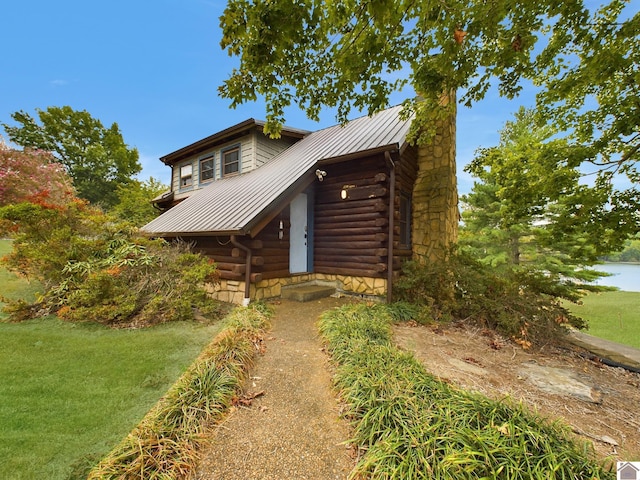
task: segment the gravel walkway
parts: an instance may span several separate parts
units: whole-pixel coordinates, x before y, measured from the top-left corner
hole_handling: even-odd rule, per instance
[[[344,304],[346,300],[328,298],[311,302],[301,303],[284,300],[275,306],[276,313],[272,320],[273,328],[267,335],[267,351],[258,361],[245,387],[245,395],[264,391],[263,395],[253,399],[250,406],[238,408],[216,429],[198,470],[197,478],[201,480],[293,479],[308,480],[346,479],[355,463],[345,442],[351,436],[347,423],[339,418],[337,399],[331,389],[330,371],[327,358],[321,347],[315,324],[319,315],[325,310]]]

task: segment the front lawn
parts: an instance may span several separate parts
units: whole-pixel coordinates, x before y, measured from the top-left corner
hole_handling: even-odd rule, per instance
[[[0,459],[0,478],[23,479],[52,479],[85,478],[89,468],[121,441],[176,380],[218,331],[220,326],[181,322],[137,330],[116,330],[97,325],[65,323],[53,316],[20,323],[0,323]],[[37,287],[0,268],[0,294],[14,298],[34,295]],[[4,240],[0,242],[0,255],[8,253],[11,244]]]
[[[73,471],[86,473],[86,468],[95,463],[121,440],[169,388],[217,332],[218,327],[181,323],[170,324],[142,330],[112,330],[101,326],[64,323],[52,317],[16,324],[0,323],[0,459],[0,478],[25,479],[41,478],[54,479],[67,479]]]
[[[614,292],[592,293],[584,297],[582,305],[566,304],[572,313],[585,319],[589,325],[588,334],[640,349],[640,292],[612,291]]]

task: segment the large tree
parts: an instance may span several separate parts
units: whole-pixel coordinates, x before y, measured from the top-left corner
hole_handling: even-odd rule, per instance
[[[21,110],[10,115],[17,125],[2,124],[10,140],[20,146],[51,152],[59,162],[63,164],[72,178],[79,196],[95,204],[109,209],[118,202],[117,187],[129,184],[133,175],[141,171],[137,149],[127,147],[118,126],[115,122],[108,128],[104,127],[100,121],[94,118],[86,111],[77,111],[68,106],[61,107],[49,107],[45,110],[36,109],[40,123],[29,114]]]
[[[438,106],[442,92],[459,91],[460,101],[469,106],[482,98],[493,84],[506,97],[515,97],[529,80],[540,86],[539,111],[545,119],[552,119],[585,148],[573,160],[578,163],[595,162],[602,171],[609,167],[629,175],[633,184],[639,180],[634,166],[640,157],[640,77],[640,12],[630,11],[629,0],[612,0],[591,12],[581,0],[502,0],[480,1],[348,0],[339,2],[315,0],[229,0],[220,21],[223,32],[221,44],[230,55],[239,57],[240,63],[220,89],[222,95],[232,100],[232,107],[264,96],[267,112],[267,132],[277,135],[284,120],[284,109],[293,103],[315,119],[323,106],[337,107],[339,120],[346,120],[352,106],[372,113],[386,107],[391,93],[410,83],[423,101],[407,100],[407,111],[417,112],[413,133],[426,141],[433,132],[433,115],[444,117],[450,112]]]
[[[266,133],[277,136],[284,122],[284,110],[293,103],[315,120],[324,106],[337,108],[338,121],[346,121],[353,107],[371,114],[388,106],[391,93],[410,84],[417,94],[405,101],[405,113],[415,113],[409,140],[417,142],[419,165],[439,164],[448,179],[456,172],[452,154],[445,163],[429,158],[428,142],[433,139],[437,129],[453,131],[450,123],[456,103],[442,100],[455,91],[467,107],[482,99],[493,85],[501,95],[512,98],[533,84],[538,88],[538,111],[542,124],[551,119],[569,134],[569,141],[579,145],[572,157],[573,167],[594,162],[603,193],[618,173],[628,174],[627,206],[638,196],[636,163],[640,157],[640,38],[640,12],[629,10],[630,0],[609,0],[596,10],[588,10],[584,0],[453,0],[449,1],[377,0],[324,1],[320,0],[227,0],[227,7],[220,19],[223,35],[220,46],[240,62],[220,88],[221,96],[231,99],[232,107],[261,97],[265,100],[267,117]],[[427,254],[433,259],[446,257],[445,245],[455,241],[456,234],[455,183],[452,179],[447,195],[433,203],[446,205],[437,230],[453,235],[413,236],[414,257],[422,260],[436,243],[437,255]],[[441,177],[440,171],[420,177],[413,197],[430,198],[432,179]],[[612,199],[598,196],[599,205],[587,197],[592,214],[607,208]],[[421,202],[415,204],[428,213],[433,207]],[[418,213],[415,209],[413,227],[423,222]],[[568,228],[578,228],[568,221]]]
[[[482,149],[475,158],[465,169],[477,178],[471,193],[463,197],[464,208],[463,213],[464,227],[461,231],[460,241],[462,248],[471,251],[475,258],[498,269],[503,267],[539,272],[552,282],[570,292],[581,286],[581,282],[596,279],[600,274],[588,268],[601,256],[621,248],[626,237],[638,230],[638,201],[630,204],[625,193],[615,190],[610,182],[586,183],[582,173],[575,165],[574,155],[582,155],[582,149],[571,146],[565,139],[556,137],[556,130],[548,126],[542,128],[536,123],[533,112],[521,109],[501,132],[499,146]]]

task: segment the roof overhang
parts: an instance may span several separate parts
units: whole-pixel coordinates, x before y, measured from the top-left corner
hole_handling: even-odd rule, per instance
[[[345,125],[337,125],[311,133],[289,147],[259,168],[243,174],[214,182],[194,194],[145,226],[148,235],[169,237],[206,236],[225,236],[234,235],[255,237],[300,193],[316,181],[315,169],[327,165],[345,163],[365,157],[390,155],[398,160],[407,147],[406,140],[407,132],[410,127],[410,119],[401,120],[398,113],[401,106],[396,106],[372,116],[364,116],[349,122]],[[190,152],[212,141],[220,141],[220,145],[233,134],[257,127],[260,123],[251,119],[173,153],[173,160],[186,152]]]
[[[384,152],[388,152],[392,153],[402,151],[398,143],[395,143],[366,150],[364,150],[336,157],[319,160],[316,165],[325,165],[353,160],[364,157],[368,156],[372,156],[378,154],[383,154]]]
[[[256,127],[262,132],[266,122],[251,118],[197,141],[180,149],[161,157],[160,160],[167,165],[172,165],[181,160],[209,149],[219,144],[234,140],[243,136]],[[287,127],[282,128],[281,135],[285,137],[300,139],[310,133],[309,131]]]

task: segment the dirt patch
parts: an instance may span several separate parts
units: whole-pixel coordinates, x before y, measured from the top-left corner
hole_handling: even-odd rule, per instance
[[[640,461],[640,375],[620,368],[609,367],[584,357],[585,351],[573,346],[550,346],[534,351],[525,351],[518,345],[488,331],[463,325],[453,325],[445,327],[427,327],[415,325],[394,325],[394,338],[400,347],[414,352],[432,374],[459,387],[483,394],[493,399],[508,397],[527,406],[545,417],[565,420],[579,437],[592,441],[599,457],[625,461]],[[582,399],[572,396],[551,393],[537,386],[526,373],[533,365],[565,370],[574,378],[592,387],[592,394]]]

